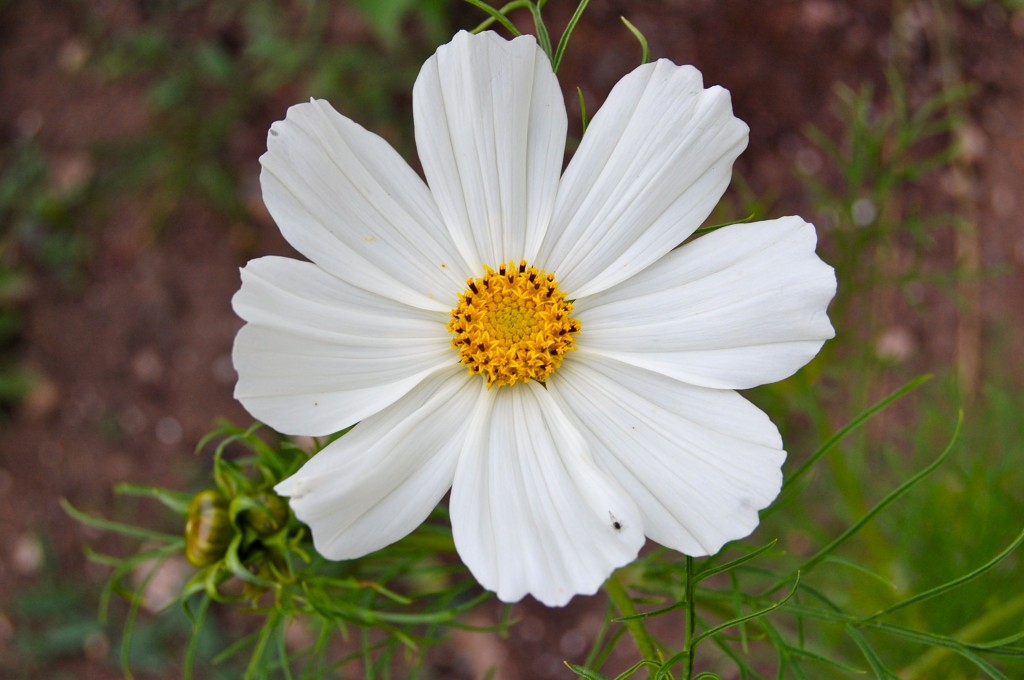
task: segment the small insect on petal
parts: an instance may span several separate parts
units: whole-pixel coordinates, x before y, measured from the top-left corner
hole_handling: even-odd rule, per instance
[[[612,528],[616,531],[620,531],[623,527],[622,523],[619,521],[611,511],[609,511],[608,514],[611,521]]]

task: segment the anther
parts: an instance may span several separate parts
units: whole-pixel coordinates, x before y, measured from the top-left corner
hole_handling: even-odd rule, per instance
[[[484,375],[488,387],[512,385],[519,381],[532,380],[543,382],[557,369],[566,353],[575,349],[572,335],[579,330],[579,322],[570,317],[572,305],[558,288],[553,274],[530,267],[525,260],[498,263],[497,271],[485,265],[485,276],[467,281],[467,290],[460,294],[458,306],[452,312],[448,328],[455,336],[452,342],[469,373]]]

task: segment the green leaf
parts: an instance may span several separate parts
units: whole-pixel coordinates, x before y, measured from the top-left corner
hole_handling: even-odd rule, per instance
[[[692,646],[694,650],[699,643],[723,630],[737,626],[747,621],[759,618],[777,609],[782,606],[791,599],[796,592],[800,582],[800,573],[798,572],[792,586],[787,594],[781,599],[758,611],[732,619],[715,626],[699,635],[693,641]]]
[[[611,680],[609,677],[588,669],[586,667],[566,661],[562,662],[578,676],[586,679],[587,680]]]
[[[727,563],[698,572],[695,577],[697,583],[718,574],[729,571],[750,561],[770,550],[778,544],[778,539],[773,539],[769,543]]]
[[[581,0],[563,32],[556,49],[552,60],[553,66],[553,70],[557,73],[572,33],[580,19],[590,0]]]
[[[871,407],[862,412],[820,446],[811,456],[794,471],[787,476],[782,488],[784,492],[809,471],[818,460],[850,434],[896,401],[920,387],[931,379],[932,375],[923,375],[915,378],[893,392]],[[770,508],[763,514],[772,512]]]
[[[954,432],[945,449],[934,461],[893,490],[869,511],[839,536],[794,570],[806,572],[815,567],[868,523],[888,506],[919,483],[941,465],[949,456],[958,440],[963,421],[963,414],[961,410],[958,417]],[[781,586],[785,580],[781,579],[771,586],[769,591]]]
[[[115,494],[153,498],[173,511],[183,516],[187,515],[188,509],[192,496],[186,493],[153,486],[125,483],[115,485]]]
[[[548,56],[554,70],[554,56],[550,36],[542,17],[541,12],[542,2],[538,3],[531,0],[526,4],[532,16],[534,23],[537,42],[542,51]]]
[[[577,90],[580,108],[581,116],[582,130],[585,134],[588,124],[588,120],[586,104],[583,92],[581,88],[577,86]]]
[[[869,667],[879,680],[898,680],[898,677],[890,670],[885,665],[875,651],[860,632],[851,624],[846,627],[846,632],[858,647],[868,663]]]
[[[181,540],[181,536],[146,529],[130,525],[112,521],[92,516],[77,509],[62,497],[59,502],[62,508],[74,519],[91,527],[131,537],[147,540],[155,540],[164,543],[170,543]]]
[[[491,23],[496,22],[505,28],[513,36],[517,37],[522,34],[518,29],[505,15],[512,9],[530,6],[527,1],[512,2],[505,6],[500,10],[495,9],[481,0],[463,0],[466,2],[483,11],[489,15],[490,19],[482,23],[472,30],[475,33],[479,33],[489,27]]]
[[[646,64],[649,62],[650,58],[649,46],[647,40],[637,27],[635,26],[624,17],[620,17],[620,20],[639,42],[642,50],[641,59],[641,64]]]
[[[959,577],[910,597],[898,603],[865,618],[865,621],[871,621],[917,603],[939,596],[976,578],[995,567],[1021,545],[1024,541],[1024,529],[1011,544],[983,565]]]

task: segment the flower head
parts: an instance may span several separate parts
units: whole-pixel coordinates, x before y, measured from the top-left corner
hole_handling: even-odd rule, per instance
[[[248,263],[233,307],[246,322],[235,340],[236,396],[253,415],[284,433],[319,436],[359,424],[275,488],[312,529],[316,549],[333,560],[359,557],[396,541],[416,528],[448,491],[456,550],[479,581],[507,602],[531,594],[546,605],[564,605],[574,594],[594,592],[613,569],[634,559],[646,537],[689,555],[709,554],[750,533],[780,488],[784,450],[777,430],[766,416],[734,391],[782,379],[809,361],[833,333],[825,310],[836,289],[833,270],[817,258],[815,228],[796,217],[727,227],[680,246],[706,219],[728,185],[733,161],[747,144],[747,126],[733,116],[727,91],[703,86],[699,71],[664,60],[639,67],[620,81],[592,121],[568,168],[562,173],[567,121],[563,97],[548,60],[532,38],[460,33],[424,64],[413,91],[416,141],[426,183],[382,140],[318,100],[295,106],[270,130],[261,179],[266,203],[286,239],[311,262],[269,256]]]

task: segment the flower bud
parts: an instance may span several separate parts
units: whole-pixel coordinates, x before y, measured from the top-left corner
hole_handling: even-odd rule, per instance
[[[244,523],[253,528],[259,535],[264,536],[271,534],[283,527],[288,520],[289,512],[286,501],[271,491],[261,491],[252,498],[261,506],[247,509],[244,514]]]
[[[189,562],[198,568],[217,562],[223,557],[230,542],[234,531],[229,517],[227,500],[217,489],[207,489],[195,495],[189,505],[185,530],[185,554]]]

